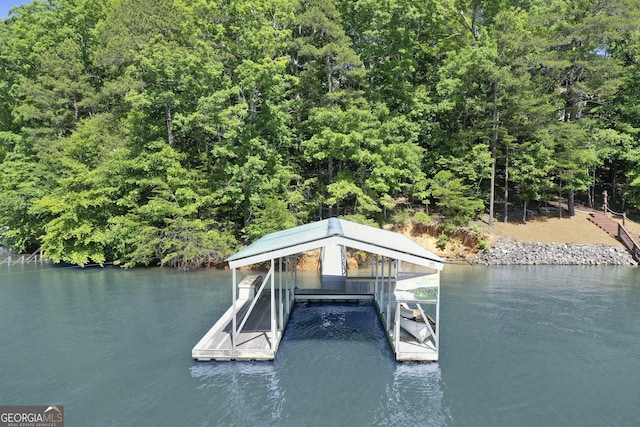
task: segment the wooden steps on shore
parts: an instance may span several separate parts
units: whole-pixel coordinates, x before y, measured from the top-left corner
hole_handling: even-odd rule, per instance
[[[587,219],[596,225],[611,236],[622,242],[632,255],[636,261],[640,262],[640,245],[636,242],[640,241],[637,236],[634,236],[629,233],[626,228],[605,214],[600,212],[593,212]]]
[[[599,212],[593,212],[587,219],[594,224],[606,232],[611,236],[615,238],[619,238],[619,223],[607,216],[603,213]]]

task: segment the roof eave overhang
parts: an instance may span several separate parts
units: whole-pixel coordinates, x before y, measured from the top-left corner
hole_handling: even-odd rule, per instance
[[[360,241],[343,237],[337,237],[338,244],[346,246],[351,248],[356,249],[407,262],[413,264],[435,269],[439,271],[443,270],[444,264],[445,263],[427,258],[407,253]]]
[[[338,244],[335,242],[336,236],[330,236],[328,237],[287,247],[281,248],[247,257],[228,261],[230,268],[238,268],[288,256],[308,251],[332,244]]]
[[[403,252],[340,236],[331,236],[324,238],[267,252],[229,261],[229,267],[233,269],[248,266],[316,249],[329,245],[342,245],[347,247],[364,251],[399,260],[413,264],[430,268],[440,271],[444,268],[444,263],[439,261]]]

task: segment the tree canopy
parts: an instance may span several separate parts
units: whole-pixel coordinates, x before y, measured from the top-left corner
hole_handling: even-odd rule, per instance
[[[0,26],[0,244],[22,252],[40,247],[53,260],[80,264],[112,262],[128,266],[158,264],[184,267],[221,262],[240,246],[267,233],[293,225],[337,215],[383,224],[399,213],[439,214],[447,221],[460,226],[482,214],[506,220],[516,207],[526,214],[528,204],[565,196],[570,206],[577,195],[592,204],[603,189],[627,207],[640,208],[640,6],[632,0],[498,0],[386,0],[35,0],[13,9]]]

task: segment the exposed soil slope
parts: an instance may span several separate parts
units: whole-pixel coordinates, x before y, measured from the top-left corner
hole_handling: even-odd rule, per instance
[[[475,224],[486,233],[486,242],[491,244],[501,238],[510,238],[524,242],[563,243],[621,246],[621,242],[612,237],[588,220],[589,215],[588,211],[578,211],[574,217],[538,216],[534,217],[525,223],[519,222],[496,222],[490,227],[484,222],[479,222]],[[393,229],[393,231],[402,233],[437,255],[448,260],[465,262],[476,255],[478,248],[465,246],[459,241],[448,244],[444,249],[437,247],[438,237],[424,233],[418,233],[409,225],[402,229]],[[307,270],[319,268],[319,250],[306,254],[302,258],[299,268]],[[637,239],[640,234],[640,223],[627,220],[625,226]],[[350,268],[357,268],[357,261],[350,256]]]
[[[612,237],[588,220],[589,215],[588,211],[578,211],[574,217],[563,216],[564,218],[544,216],[535,216],[526,223],[518,222],[495,222],[490,228],[484,221],[476,224],[487,233],[487,242],[491,244],[501,238],[509,238],[518,240],[522,242],[565,243],[618,246],[623,244],[618,240]],[[474,251],[468,248],[454,247],[447,247],[444,251],[436,246],[437,238],[429,236],[412,236],[412,238],[433,252],[447,259],[461,259],[470,257],[474,255]],[[627,220],[624,227],[637,238],[640,234],[640,223]],[[620,219],[612,218],[621,223]]]

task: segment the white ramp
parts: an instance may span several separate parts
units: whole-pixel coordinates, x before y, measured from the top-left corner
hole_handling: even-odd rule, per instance
[[[344,289],[346,282],[347,269],[346,260],[346,252],[344,246],[338,245],[328,245],[323,247],[322,254],[321,272],[322,276],[322,287],[325,289]]]

